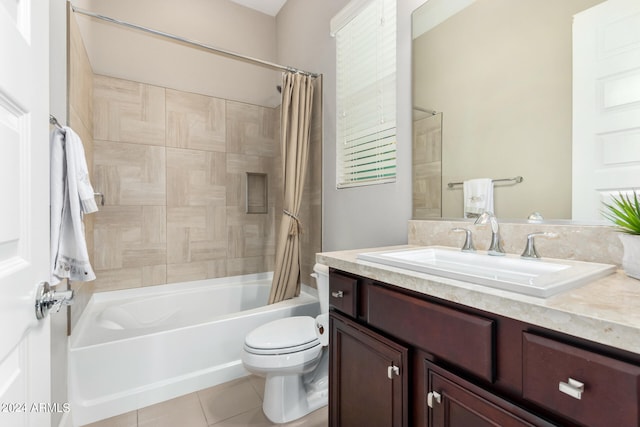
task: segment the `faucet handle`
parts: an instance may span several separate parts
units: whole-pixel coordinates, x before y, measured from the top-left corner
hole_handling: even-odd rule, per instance
[[[537,259],[541,258],[537,251],[535,247],[535,242],[534,240],[536,236],[540,236],[552,238],[558,237],[556,233],[548,232],[535,232],[527,235],[527,240],[525,248],[521,256],[522,258]]]
[[[473,243],[472,235],[471,231],[465,228],[461,228],[457,227],[451,230],[451,231],[456,232],[464,232],[466,235],[465,241],[462,248],[461,249],[462,252],[475,252],[475,247]]]

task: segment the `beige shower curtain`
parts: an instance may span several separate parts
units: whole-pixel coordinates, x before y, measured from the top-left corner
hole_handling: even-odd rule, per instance
[[[310,122],[313,93],[312,77],[300,74],[290,73],[285,73],[283,77],[281,117],[281,142],[283,162],[284,197],[283,204],[284,208],[276,242],[276,255],[274,273],[269,300],[269,305],[299,295],[300,289],[300,247],[299,234],[303,228],[298,218],[307,167],[310,133]]]

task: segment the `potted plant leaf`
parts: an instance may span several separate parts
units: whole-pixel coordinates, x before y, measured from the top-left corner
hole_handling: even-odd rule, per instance
[[[622,262],[623,269],[628,276],[638,279],[640,279],[640,200],[635,190],[632,195],[628,193],[619,193],[617,197],[613,196],[610,203],[604,203],[605,208],[604,217],[611,221],[621,233],[619,237],[623,245],[624,252]]]

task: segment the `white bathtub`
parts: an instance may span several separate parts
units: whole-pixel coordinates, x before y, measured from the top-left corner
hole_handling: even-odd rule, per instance
[[[275,319],[298,315],[316,316],[319,312],[318,297],[311,294],[314,290],[304,286],[300,297],[266,306],[272,277],[270,273],[158,286],[94,294],[70,338],[69,359],[69,398],[74,426],[79,426],[156,403],[249,374],[243,368],[240,356],[246,334],[258,326]]]

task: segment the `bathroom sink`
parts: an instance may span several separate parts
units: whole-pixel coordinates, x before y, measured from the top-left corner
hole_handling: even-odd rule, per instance
[[[517,255],[508,254],[504,256],[490,256],[483,252],[464,252],[454,248],[435,246],[388,251],[359,253],[356,259],[385,265],[469,282],[537,297],[548,297],[563,291],[583,285],[593,280],[612,273],[617,269],[614,265],[548,258],[536,259],[524,259]]]

